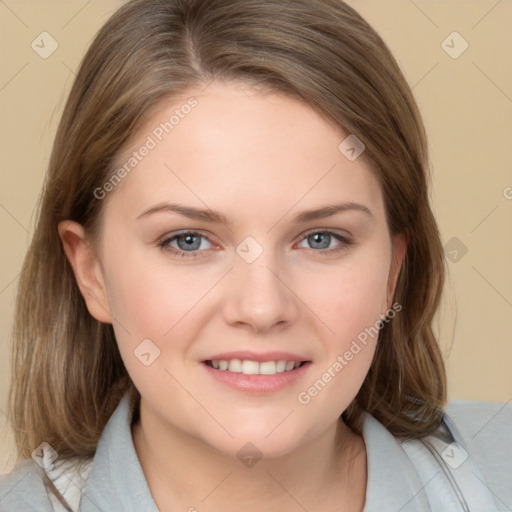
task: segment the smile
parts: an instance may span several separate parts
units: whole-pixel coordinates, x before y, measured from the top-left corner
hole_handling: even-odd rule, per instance
[[[298,361],[279,359],[281,360],[257,362],[257,361],[246,359],[232,359],[228,360],[208,360],[204,363],[217,370],[238,373],[242,373],[246,375],[274,375],[280,373],[290,372],[300,367],[306,361]]]
[[[253,395],[265,395],[283,390],[304,379],[307,372],[312,365],[312,361],[285,359],[268,360],[262,356],[260,360],[235,358],[223,359],[213,359],[203,360],[201,366],[214,381],[240,392]]]

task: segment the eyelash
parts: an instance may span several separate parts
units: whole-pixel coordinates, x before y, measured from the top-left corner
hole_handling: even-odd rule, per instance
[[[198,236],[210,241],[205,235],[195,231],[183,231],[183,232],[175,234],[162,240],[158,245],[163,251],[173,254],[174,256],[187,257],[197,257],[199,253],[204,251],[183,251],[175,248],[169,245],[174,240],[183,236],[190,235]],[[341,242],[341,246],[336,248],[316,250],[310,247],[310,249],[319,254],[324,256],[328,256],[346,249],[353,244],[351,240],[335,232],[325,229],[327,230],[314,230],[306,233],[301,240],[301,242],[309,236],[320,233],[320,234],[329,235]]]

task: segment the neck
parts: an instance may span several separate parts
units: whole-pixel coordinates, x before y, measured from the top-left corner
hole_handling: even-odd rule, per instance
[[[147,413],[142,402],[140,413],[132,425],[132,434],[135,447],[153,497],[160,510],[205,510],[229,512],[242,509],[248,512],[267,510],[278,510],[282,512],[301,509],[314,510],[362,511],[366,488],[366,454],[364,441],[340,421],[322,435],[303,444],[292,452],[278,457],[263,458],[249,464],[223,453],[169,424],[161,424],[158,419]]]

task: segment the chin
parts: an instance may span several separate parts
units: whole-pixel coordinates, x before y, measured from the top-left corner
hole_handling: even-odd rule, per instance
[[[231,457],[242,458],[246,455],[261,458],[276,458],[290,454],[303,444],[307,442],[308,438],[306,430],[302,432],[294,422],[285,426],[286,420],[280,425],[286,415],[282,415],[278,418],[273,417],[268,421],[263,421],[254,414],[251,422],[230,423],[224,422],[223,424],[226,429],[233,437],[224,432],[213,437],[206,431],[201,437],[204,442],[216,450]]]
[[[270,459],[282,457],[294,452],[301,444],[300,439],[278,438],[271,440],[262,435],[261,439],[241,436],[233,439],[215,442],[215,441],[207,443],[215,450],[227,456],[239,459],[241,463],[249,467],[253,465],[255,461],[262,459]]]

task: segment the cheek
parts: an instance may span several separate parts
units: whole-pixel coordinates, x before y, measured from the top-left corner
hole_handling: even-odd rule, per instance
[[[308,286],[306,281],[301,287],[303,296],[307,297],[306,302],[311,308],[326,325],[336,348],[342,350],[346,344],[364,330],[373,326],[387,309],[386,296],[390,257],[384,258],[379,250],[366,253],[355,255],[336,265],[322,268],[318,267],[307,281],[315,284]]]
[[[126,325],[128,331],[139,336],[147,336],[151,334],[161,338],[179,322],[195,307],[208,290],[213,287],[217,279],[211,272],[205,272],[200,270],[194,271],[189,267],[168,263],[165,258],[158,258],[159,262],[153,262],[146,255],[133,253],[130,257],[124,259],[122,263],[111,265],[108,274],[110,278],[109,282],[111,311],[119,321]]]
[[[382,256],[386,250],[384,243],[382,248],[359,253],[352,258],[347,258],[338,265],[319,267],[308,273],[309,278],[301,282],[301,293],[304,301],[321,321],[321,332],[319,338],[324,340],[325,357],[318,364],[311,382],[311,394],[306,390],[305,401],[313,397],[317,407],[338,410],[341,401],[345,400],[341,406],[346,407],[357,393],[371,364],[379,334],[379,323],[387,309],[386,293],[390,259]],[[326,393],[321,392],[324,388],[328,389]],[[314,286],[306,286],[314,282]]]
[[[329,273],[330,283],[321,294],[316,287],[316,292],[309,295],[313,309],[327,327],[322,330],[324,343],[325,355],[316,365],[310,378],[297,397],[297,401],[308,413],[322,415],[327,411],[331,414],[338,415],[348,407],[362,385],[371,365],[378,339],[381,316],[386,310],[385,300],[388,269],[384,261],[370,266],[360,263],[341,267],[337,273]]]
[[[195,278],[191,278],[191,270],[164,262],[150,263],[147,257],[132,255],[123,261],[122,265],[112,266],[110,275],[111,305],[115,319],[114,328],[121,356],[128,373],[138,389],[146,397],[153,397],[157,402],[162,390],[171,390],[175,393],[179,393],[180,389],[174,378],[179,382],[184,382],[190,369],[188,364],[187,355],[191,340],[201,338],[201,324],[197,316],[200,312],[201,299],[214,285],[219,278],[204,272]],[[191,406],[184,397],[185,408]]]

